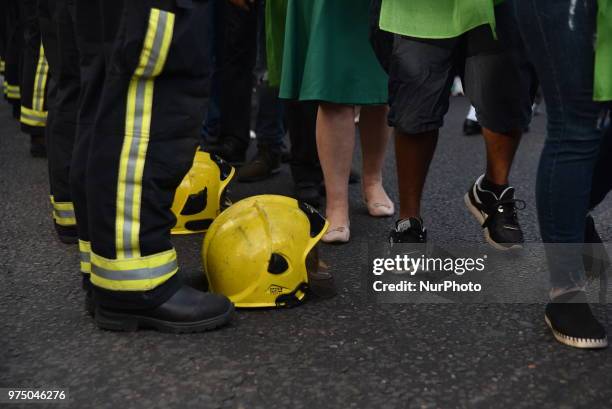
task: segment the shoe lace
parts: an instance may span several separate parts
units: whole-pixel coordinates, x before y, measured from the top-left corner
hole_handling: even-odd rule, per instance
[[[499,219],[501,219],[503,225],[518,226],[518,221],[517,210],[524,210],[526,207],[526,203],[524,200],[512,198],[513,199],[502,199],[497,201],[492,204],[492,208],[496,209],[496,214]],[[485,225],[492,220],[492,218],[487,218]]]

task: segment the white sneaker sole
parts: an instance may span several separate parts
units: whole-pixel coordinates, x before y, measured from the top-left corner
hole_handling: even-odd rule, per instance
[[[561,343],[572,347],[586,349],[599,349],[608,347],[608,342],[607,337],[600,339],[590,339],[570,337],[559,332],[554,329],[547,316],[545,314],[545,322],[552,332],[556,340]]]
[[[464,202],[469,212],[470,212],[482,227],[486,219],[485,214],[473,205],[469,197],[469,193],[464,194]],[[522,249],[524,247],[520,244],[514,244],[509,247],[503,246],[493,240],[490,235],[489,231],[487,227],[483,227],[483,232],[485,239],[490,245],[496,249],[503,251]]]

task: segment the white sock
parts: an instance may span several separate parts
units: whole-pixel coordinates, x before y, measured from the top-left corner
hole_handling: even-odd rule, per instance
[[[478,122],[478,120],[476,116],[476,112],[474,106],[470,106],[470,109],[467,115],[466,119],[472,120],[473,121]]]

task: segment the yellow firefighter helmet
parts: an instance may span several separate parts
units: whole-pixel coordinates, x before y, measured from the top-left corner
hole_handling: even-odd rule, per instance
[[[328,222],[311,206],[288,197],[276,195],[258,195],[241,200],[222,212],[209,228],[203,244],[203,255],[204,269],[211,291],[225,295],[238,307],[248,308],[259,307],[292,306],[303,301],[307,293],[312,292],[320,296],[334,295],[332,275],[321,268],[322,264],[318,258],[317,244],[328,227]]]
[[[175,225],[172,229],[172,234],[186,234],[205,232],[213,221],[223,209],[231,205],[226,196],[226,189],[235,172],[234,168],[217,156],[203,151],[197,150],[195,155],[192,167],[176,190],[172,210],[177,220]]]

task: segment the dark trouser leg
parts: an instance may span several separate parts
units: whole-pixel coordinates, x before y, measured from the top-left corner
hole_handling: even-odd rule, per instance
[[[280,154],[283,146],[283,139],[285,134],[285,130],[283,118],[283,105],[281,101],[278,97],[278,89],[269,87],[266,83],[259,88],[259,108],[257,116],[257,122],[256,129],[258,149],[262,148],[267,149],[275,153]]]
[[[543,241],[552,245],[546,247],[552,288],[557,291],[580,288],[586,283],[582,257],[582,245],[584,241],[585,219],[588,210],[594,169],[600,149],[601,131],[597,129],[598,115],[603,106],[592,101],[594,52],[592,42],[595,31],[596,1],[578,2],[571,17],[572,27],[568,26],[569,1],[557,2],[544,0],[536,2],[515,2],[519,25],[530,57],[536,68],[546,102],[548,119],[547,136],[539,164],[536,188],[536,194],[540,229]]]
[[[291,171],[295,185],[320,185],[323,178],[318,156],[316,144],[316,120],[318,104],[315,102],[286,101],[285,105],[291,144]]]
[[[4,90],[6,99],[13,107],[13,117],[19,120],[20,104],[20,97],[21,57],[23,46],[23,24],[20,15],[19,8],[19,4],[17,0],[9,0],[5,2],[5,10],[7,19],[8,27],[5,68],[5,79]]]
[[[257,21],[260,2],[255,2],[249,11],[243,10],[236,6],[230,4],[226,5],[224,45],[221,64],[219,68],[221,81],[220,110],[221,114],[220,133],[220,142],[224,143],[229,141],[241,150],[246,150],[249,143],[249,138],[251,110],[251,99],[253,83],[253,71],[256,62],[257,40]]]
[[[212,0],[210,3],[209,17],[208,19],[210,40],[211,44],[208,63],[210,68],[211,81],[209,102],[202,129],[202,146],[205,151],[208,145],[219,143],[220,121],[220,99],[222,94],[221,83],[221,72],[220,67],[223,60],[223,52],[225,25],[224,20],[225,8],[229,6],[225,0]]]
[[[592,188],[591,193],[589,207],[590,209],[594,208],[600,204],[612,189],[612,126],[609,126],[602,139],[599,155],[593,174]]]
[[[282,101],[278,97],[278,88],[274,87],[270,87],[266,80],[258,88],[259,106],[256,121],[256,130],[258,150],[264,149],[272,151],[276,154],[280,154],[283,146],[283,141],[285,134],[284,113]],[[258,11],[257,41],[257,63],[255,69],[258,75],[265,73],[267,68],[267,57],[265,27],[265,7],[261,6]]]
[[[53,154],[50,163],[53,174],[55,190],[53,194],[58,200],[71,202],[69,183],[70,167],[77,126],[77,116],[80,88],[79,54],[76,43],[74,24],[75,11],[72,2],[68,0],[59,1],[61,7],[58,11],[57,23],[59,42],[59,49],[60,69],[57,75],[58,91],[54,121],[50,132]]]
[[[23,60],[21,83],[21,112],[20,119],[22,131],[30,135],[40,137],[44,135],[47,117],[47,98],[46,98],[49,69],[41,39],[41,35],[38,17],[37,0],[21,0],[20,5],[24,19],[24,37]]]
[[[56,91],[49,110],[46,135],[47,143],[51,198],[54,208],[54,218],[56,223],[62,226],[75,226],[76,222],[69,184],[70,166],[76,130],[76,120],[80,83],[78,51],[76,47],[73,16],[74,12],[73,7],[68,0],[48,1],[39,1],[40,18],[44,44],[52,76],[56,85]]]
[[[75,20],[75,36],[79,57],[80,90],[78,103],[77,126],[70,170],[70,193],[74,206],[79,238],[79,246],[81,257],[81,272],[88,275],[91,271],[90,254],[89,220],[87,207],[88,199],[86,192],[86,171],[89,159],[89,153],[93,130],[93,125],[101,96],[106,67],[105,56],[105,51],[110,45],[105,46],[105,37],[112,38],[112,33],[117,31],[115,27],[108,27],[106,37],[102,18],[104,15],[101,0],[76,0],[74,4]],[[115,8],[120,9],[122,4],[122,0],[105,0],[109,5],[109,9]]]
[[[200,22],[205,19],[207,3],[194,2],[192,9],[177,9],[173,0],[126,2],[116,16],[121,18],[118,33],[111,56],[98,111],[93,129],[86,179],[91,245],[92,281],[95,297],[99,305],[120,308],[143,308],[158,305],[166,301],[177,289],[176,273],[178,268],[175,251],[170,240],[170,230],[176,221],[170,209],[176,189],[189,169],[199,142],[199,132],[208,91],[207,52],[201,46],[206,37],[206,30]]]

